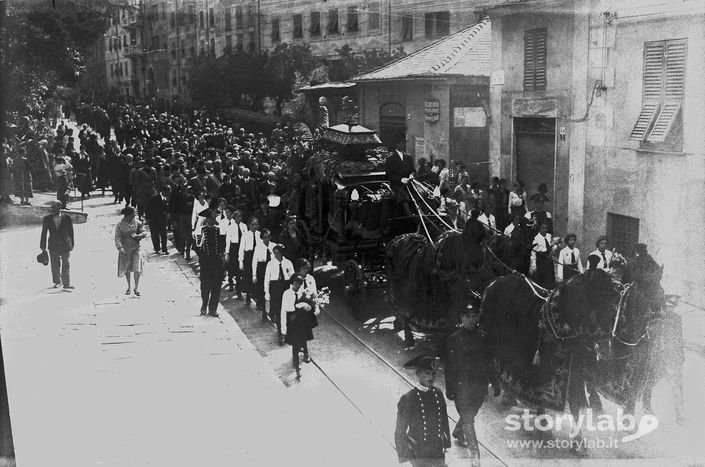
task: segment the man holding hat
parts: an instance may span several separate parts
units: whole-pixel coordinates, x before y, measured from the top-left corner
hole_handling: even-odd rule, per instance
[[[48,246],[51,265],[51,269],[54,286],[56,288],[63,284],[63,289],[73,289],[70,283],[70,268],[69,261],[70,253],[74,247],[74,232],[72,220],[69,215],[61,213],[61,203],[54,200],[51,204],[51,213],[43,218],[43,224],[40,241],[40,248],[42,252],[45,252]]]
[[[449,400],[454,400],[460,417],[452,435],[458,440],[460,444],[469,447],[473,464],[479,464],[479,449],[474,424],[474,419],[483,403],[488,391],[488,383],[492,385],[494,396],[498,396],[500,392],[499,382],[493,365],[487,353],[483,335],[479,329],[479,309],[475,307],[464,308],[461,318],[461,328],[448,337],[446,346],[447,360],[445,375],[446,385],[446,393]]]
[[[448,418],[446,404],[442,391],[433,386],[437,367],[436,358],[429,356],[422,356],[415,363],[418,382],[414,388],[402,396],[398,403],[398,408],[395,433],[395,442],[399,463],[410,462],[412,466],[445,467],[445,449],[450,447],[450,440]]]
[[[219,302],[222,282],[224,277],[224,266],[225,244],[216,220],[217,210],[209,207],[197,214],[205,219],[198,246],[202,300],[201,315],[208,313],[209,316],[218,317],[217,310]]]

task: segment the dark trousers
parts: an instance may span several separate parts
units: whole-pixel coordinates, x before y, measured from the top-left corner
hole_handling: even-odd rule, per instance
[[[256,275],[256,282],[254,285],[254,295],[253,297],[256,301],[257,307],[260,311],[264,312],[265,308],[264,279],[266,270],[267,262],[258,262],[256,266],[255,277]]]
[[[220,256],[213,256],[199,255],[200,276],[201,284],[202,311],[208,309],[208,313],[216,313],[218,306],[220,297],[223,275],[224,277],[223,261]]]
[[[150,232],[153,245],[156,252],[162,251],[167,252],[167,230],[165,224],[150,224]]]
[[[304,342],[301,347],[293,346],[292,344],[292,349],[293,367],[295,368],[299,368],[300,366],[299,352],[303,350],[304,356],[308,355],[308,353],[307,342]]]
[[[552,288],[555,284],[555,278],[553,262],[548,253],[537,253],[536,264],[536,282],[542,286],[548,288]]]
[[[54,285],[55,284],[63,283],[64,286],[70,286],[70,265],[69,260],[70,254],[70,250],[63,251],[49,250],[52,277]]]
[[[228,251],[230,259],[226,266],[228,277],[229,285],[237,284],[238,292],[240,292],[240,287],[241,272],[239,266],[238,256],[239,248],[239,243],[230,243]]]
[[[270,313],[269,311],[270,318],[276,325],[279,334],[281,334],[281,307],[283,294],[289,286],[288,280],[277,280],[275,281],[270,281]]]
[[[457,394],[455,401],[456,408],[460,416],[453,433],[457,437],[465,439],[471,451],[478,451],[478,443],[474,424],[475,418],[484,401],[485,397],[486,388],[478,388],[474,391],[470,391],[466,394]]]
[[[174,234],[175,246],[180,253],[185,253],[189,256],[193,241],[191,227],[191,216],[187,214],[179,214],[177,218]]]

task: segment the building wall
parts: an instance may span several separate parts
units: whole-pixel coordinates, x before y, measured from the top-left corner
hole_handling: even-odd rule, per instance
[[[668,293],[678,293],[697,303],[705,304],[705,254],[701,245],[700,227],[705,223],[705,211],[700,202],[705,196],[705,134],[702,130],[705,116],[703,87],[698,82],[705,73],[705,4],[692,0],[685,0],[676,6],[659,0],[623,0],[611,2],[611,11],[599,0],[570,5],[567,0],[562,8],[536,7],[537,12],[516,14],[506,9],[492,19],[492,67],[490,143],[491,171],[495,175],[513,179],[516,162],[512,121],[517,112],[532,106],[513,106],[517,98],[549,96],[556,98],[557,127],[566,127],[566,139],[562,142],[557,134],[558,172],[555,214],[558,233],[576,232],[580,246],[586,253],[593,250],[595,238],[608,232],[608,213],[639,219],[638,241],[647,244],[650,252],[664,268],[664,286]],[[644,42],[684,38],[688,40],[682,118],[682,149],[644,149],[641,143],[628,139],[642,107]],[[523,93],[523,30],[543,26],[548,29],[546,93]],[[605,11],[615,16],[605,22]],[[603,83],[599,90],[595,88],[597,81]]]
[[[651,253],[659,263],[665,264],[664,274],[669,292],[685,294],[702,299],[705,286],[705,254],[702,249],[700,231],[705,222],[705,210],[699,201],[705,198],[705,134],[702,129],[705,116],[702,104],[705,98],[700,80],[705,74],[705,58],[702,53],[705,42],[704,16],[680,16],[674,11],[646,19],[636,10],[623,10],[620,16],[618,7],[618,19],[608,26],[599,21],[599,13],[594,16],[591,34],[599,43],[605,35],[606,55],[599,46],[590,49],[590,62],[596,64],[605,56],[605,68],[608,72],[608,89],[593,105],[592,118],[588,129],[585,186],[584,239],[593,239],[606,231],[607,211],[640,219],[639,241],[648,245]],[[639,143],[627,140],[641,109],[644,42],[688,38],[683,106],[683,150],[656,152],[639,150]]]
[[[118,8],[113,17],[109,19],[108,29],[100,40],[102,42],[101,47],[106,53],[103,62],[104,66],[105,86],[109,89],[117,89],[121,94],[134,96],[142,90],[142,86],[136,85],[144,80],[139,54],[142,49],[143,34],[139,24],[140,18],[138,0],[125,1],[123,8]]]
[[[553,180],[543,180],[548,186],[551,200],[555,226],[558,231],[565,231],[568,224],[568,192],[570,169],[569,123],[563,119],[573,117],[572,90],[574,81],[572,65],[574,56],[573,46],[573,31],[576,26],[574,15],[536,12],[493,19],[493,43],[492,47],[493,61],[493,72],[503,74],[503,84],[492,86],[490,99],[494,106],[490,134],[492,153],[491,175],[506,178],[510,187],[517,177],[517,161],[515,147],[514,121],[518,118],[539,117],[556,118],[555,171]],[[524,31],[538,28],[547,28],[546,77],[546,91],[524,92]],[[526,190],[529,195],[533,194],[542,180],[536,180],[527,184]],[[565,128],[566,140],[559,139],[560,128]],[[495,46],[498,36],[502,36],[500,44]]]
[[[283,3],[279,0],[262,0],[261,5],[262,31],[263,47],[268,49],[277,45],[272,40],[272,18],[279,18],[280,26],[281,42],[292,43],[310,44],[316,55],[331,58],[337,57],[336,49],[348,44],[355,52],[374,49],[388,51],[402,47],[408,54],[429,44],[438,38],[426,38],[424,14],[430,12],[449,12],[449,34],[456,32],[476,22],[474,13],[468,3],[459,0],[445,1],[440,3],[427,0],[370,0],[362,2],[347,0],[330,0],[323,2],[316,0],[294,0]],[[413,41],[402,41],[402,17],[406,15],[413,15]],[[328,34],[326,28],[328,21],[328,12],[332,9],[338,9],[339,34]],[[348,31],[346,27],[348,7],[358,6],[358,31]],[[314,10],[321,13],[321,35],[315,38],[310,34],[311,14]],[[303,38],[293,39],[294,21],[294,14],[301,14],[303,21]],[[370,12],[379,11],[379,28],[370,29]]]
[[[460,89],[487,96],[487,84],[468,81],[458,82],[450,81],[420,81],[398,82],[358,83],[358,98],[360,102],[361,121],[363,125],[380,132],[380,109],[387,103],[398,103],[404,105],[406,122],[407,152],[417,158],[424,156],[427,160],[441,158],[449,162],[451,137],[463,138],[468,146],[468,152],[458,159],[468,163],[472,174],[481,177],[480,181],[484,183],[486,178],[485,165],[479,166],[471,163],[479,161],[487,161],[487,128],[463,128],[468,134],[453,133],[453,105],[464,107],[468,105],[466,101],[451,101],[451,90],[458,94]],[[425,117],[425,102],[433,100],[438,101],[439,109],[439,121],[427,121]]]

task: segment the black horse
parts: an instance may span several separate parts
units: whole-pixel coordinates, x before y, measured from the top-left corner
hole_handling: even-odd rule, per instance
[[[522,274],[513,274],[498,278],[486,288],[481,305],[481,325],[487,333],[487,341],[499,372],[505,391],[536,407],[562,411],[566,401],[577,420],[580,409],[586,406],[601,411],[600,393],[633,413],[636,400],[642,397],[644,411],[650,411],[651,392],[660,379],[666,377],[673,388],[677,419],[681,421],[683,342],[680,318],[665,305],[664,296],[656,278],[660,279],[660,269],[624,285],[614,282],[607,274],[589,274],[574,277],[567,283],[549,292],[537,287]]]

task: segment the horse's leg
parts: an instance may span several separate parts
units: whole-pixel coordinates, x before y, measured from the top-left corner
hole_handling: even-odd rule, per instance
[[[593,412],[594,415],[599,415],[603,413],[603,408],[600,395],[590,383],[587,383],[586,386],[589,397],[588,403]]]
[[[411,347],[415,345],[415,341],[411,327],[407,319],[403,319],[402,323],[404,332],[404,343],[405,347]]]
[[[682,375],[679,370],[679,372],[668,380],[671,387],[674,401],[674,408],[676,419],[677,425],[683,425],[685,419],[683,409],[683,394]]]

